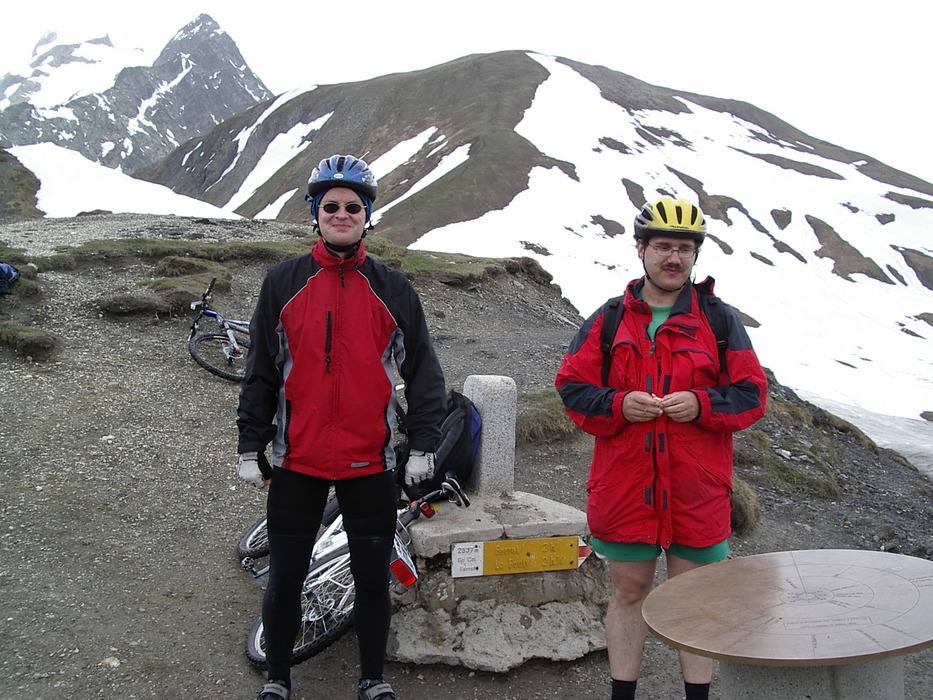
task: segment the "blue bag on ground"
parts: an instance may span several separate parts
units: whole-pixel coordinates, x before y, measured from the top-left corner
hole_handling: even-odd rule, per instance
[[[7,263],[0,262],[0,294],[8,294],[11,292],[10,288],[15,281],[20,277],[19,271],[13,266]]]

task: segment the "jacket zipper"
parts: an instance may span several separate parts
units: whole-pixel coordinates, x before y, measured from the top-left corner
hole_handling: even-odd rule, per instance
[[[666,440],[666,433],[657,431],[657,422],[653,421],[654,426],[651,436],[651,458],[653,474],[651,489],[652,495],[651,504],[657,514],[659,506],[661,511],[667,510],[668,493],[660,488],[659,483],[658,462],[660,453],[664,453],[667,449]],[[665,382],[661,358],[656,353],[657,331],[655,337],[651,339],[649,356],[656,360],[656,376],[646,376],[646,390],[653,395],[665,395],[669,389],[669,382]],[[664,545],[659,536],[658,544]],[[658,514],[659,520],[662,515]]]
[[[327,310],[326,315],[325,351],[326,361],[326,370],[328,374],[332,372],[332,353],[333,313]]]

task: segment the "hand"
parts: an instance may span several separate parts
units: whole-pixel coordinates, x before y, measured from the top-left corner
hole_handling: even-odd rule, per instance
[[[661,407],[661,399],[647,392],[631,391],[624,396],[622,408],[624,418],[631,423],[651,421],[662,415],[663,411]]]
[[[268,480],[264,478],[260,465],[258,452],[253,451],[241,453],[238,457],[238,476],[247,483],[258,488],[262,488],[268,484]]]
[[[406,485],[414,485],[430,479],[434,476],[435,468],[435,456],[433,453],[421,451],[411,451],[407,462],[405,466],[405,481]]]
[[[691,391],[680,391],[669,394],[660,400],[660,406],[664,413],[675,422],[689,422],[694,420],[698,417],[700,409],[698,397]]]

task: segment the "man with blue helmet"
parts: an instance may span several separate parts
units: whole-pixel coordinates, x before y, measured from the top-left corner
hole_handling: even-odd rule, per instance
[[[265,277],[250,326],[251,347],[241,387],[237,422],[239,430],[239,476],[252,485],[269,488],[267,515],[271,567],[262,610],[269,680],[259,693],[258,700],[287,700],[290,694],[290,665],[298,626],[301,589],[331,484],[335,489],[348,538],[355,589],[354,619],[360,654],[359,700],[395,700],[396,695],[382,677],[391,613],[389,566],[396,526],[397,482],[394,432],[397,403],[395,371],[404,380],[407,403],[406,428],[411,454],[404,468],[406,484],[416,484],[434,475],[433,455],[446,409],[445,381],[430,338],[419,297],[404,274],[366,256],[364,243],[377,193],[377,181],[365,162],[348,154],[323,159],[310,175],[307,194],[319,239],[309,253],[273,266]],[[271,467],[264,451],[272,443]]]

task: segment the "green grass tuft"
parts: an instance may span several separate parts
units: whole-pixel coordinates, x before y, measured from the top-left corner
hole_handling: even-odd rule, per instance
[[[739,477],[733,477],[733,485],[731,523],[733,532],[738,535],[743,536],[747,534],[757,526],[760,521],[761,514],[759,502],[756,494],[750,485]]]
[[[550,389],[532,394],[524,393],[518,397],[518,414],[516,418],[516,440],[517,444],[536,442],[549,442],[569,438],[580,430],[567,416],[560,398],[556,390]]]
[[[0,344],[29,359],[39,361],[44,361],[50,358],[56,350],[56,343],[54,337],[45,331],[38,328],[12,323],[0,323]]]

